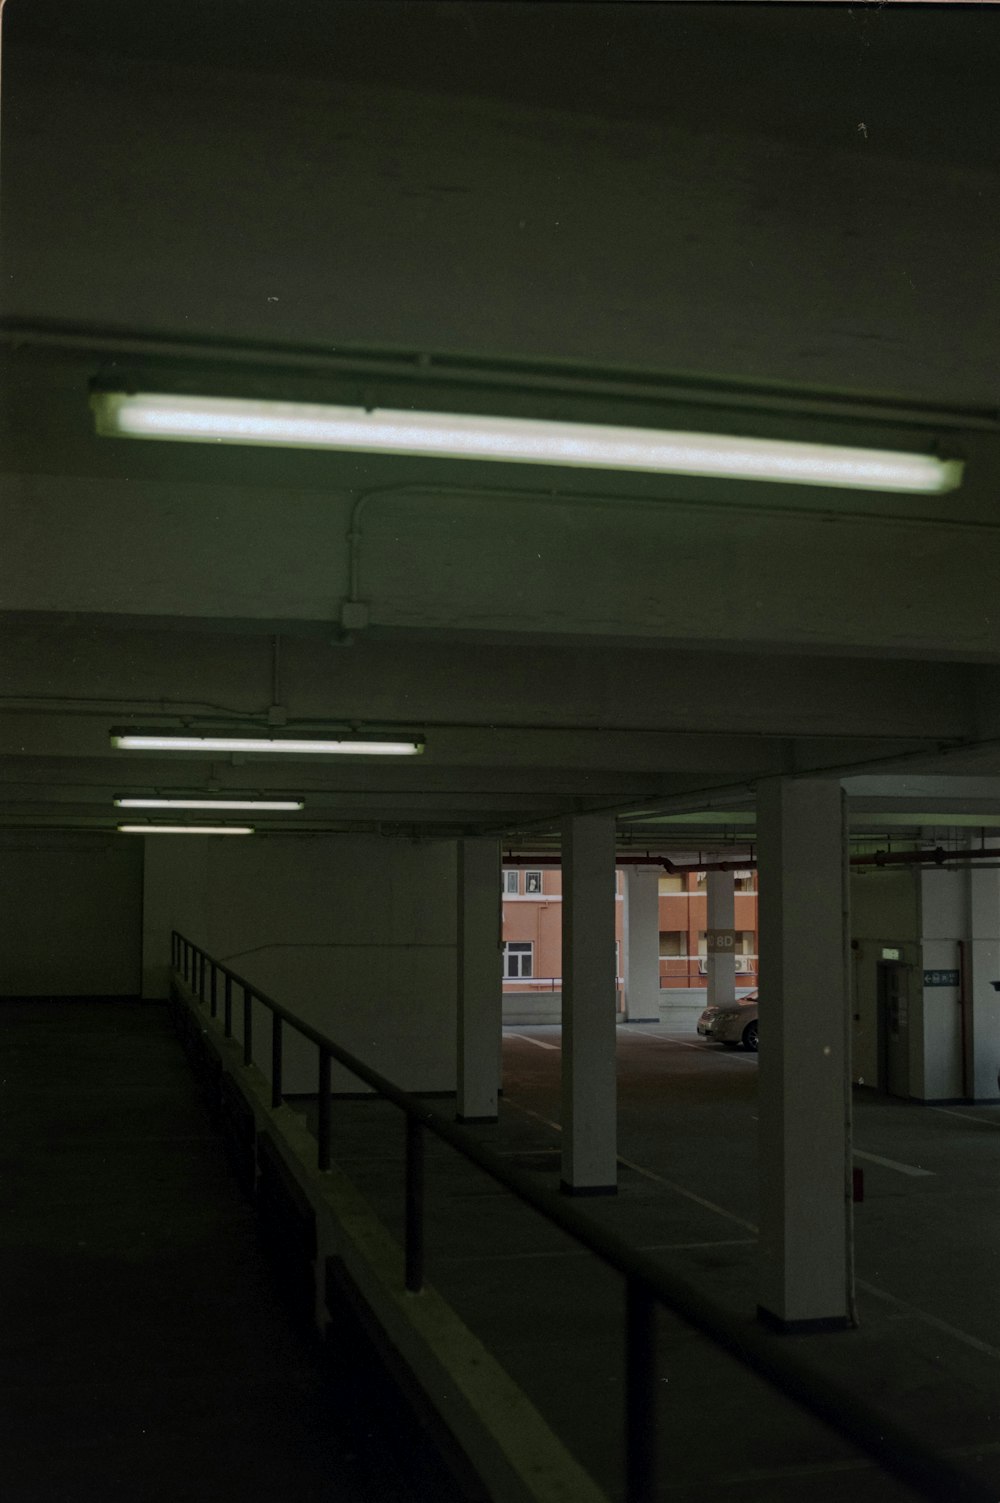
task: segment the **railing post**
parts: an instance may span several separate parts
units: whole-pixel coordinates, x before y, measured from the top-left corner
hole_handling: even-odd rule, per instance
[[[272,1076],[271,1107],[276,1108],[281,1105],[282,1099],[282,1020],[278,1012],[272,1012],[272,1041],[271,1054]]]
[[[190,944],[186,937],[183,941],[181,957],[181,964],[182,978],[187,985],[188,983],[190,955]]]
[[[225,978],[224,991],[224,1034],[227,1039],[232,1037],[232,977],[227,973]]]
[[[244,985],[243,1010],[243,1062],[245,1066],[251,1065],[253,1060],[253,1023],[252,1010],[253,992],[249,986]]]
[[[210,973],[210,1014],[213,1019],[217,1016],[217,967],[215,961],[212,959]]]
[[[318,1116],[317,1139],[318,1143],[317,1164],[319,1170],[324,1171],[330,1169],[331,1153],[331,1056],[328,1049],[319,1048],[318,1093]]]
[[[406,1123],[405,1240],[405,1288],[410,1293],[420,1292],[423,1286],[424,1244],[424,1131],[422,1125],[414,1116],[407,1114]]]
[[[650,1286],[640,1278],[629,1275],[626,1280],[625,1349],[626,1380],[625,1390],[626,1503],[655,1503],[656,1485],[656,1420],[655,1331],[656,1302]]]
[[[197,959],[198,980],[196,989],[199,1001],[204,1002],[205,968],[205,953],[199,949]]]

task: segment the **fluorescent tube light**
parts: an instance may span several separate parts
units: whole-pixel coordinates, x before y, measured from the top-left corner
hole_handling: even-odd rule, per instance
[[[116,827],[120,833],[144,834],[219,835],[250,835],[255,832],[252,826],[212,826],[182,825],[121,824]]]
[[[882,491],[933,493],[949,491],[961,483],[963,462],[922,454],[814,443],[556,421],[348,407],[250,399],[146,393],[99,392],[92,395],[98,433],[105,436],[388,453],[741,479]]]
[[[255,737],[217,734],[205,736],[167,733],[123,733],[111,732],[111,742],[116,748],[142,750],[296,754],[393,755],[414,755],[423,752],[423,742],[416,740],[367,740],[362,738],[322,739]]]
[[[114,800],[115,807],[155,809],[168,808],[207,810],[247,810],[288,811],[303,810],[303,802],[297,801],[185,799],[181,798],[119,798]]]

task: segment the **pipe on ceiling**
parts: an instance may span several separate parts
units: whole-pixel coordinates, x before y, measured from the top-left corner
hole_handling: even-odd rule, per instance
[[[940,845],[931,850],[920,850],[893,852],[885,851],[849,856],[849,866],[875,866],[880,868],[901,865],[919,865],[930,869],[948,866],[952,869],[970,869],[978,859],[1000,858],[1000,847],[991,849],[947,851]],[[702,862],[698,861],[675,862],[663,854],[646,853],[640,856],[632,854],[616,855],[615,863],[618,867],[641,866],[657,866],[672,874],[719,871],[757,871],[758,863],[755,857]],[[503,856],[503,864],[509,867],[558,867],[562,865],[561,857],[550,853],[534,855],[509,852]]]

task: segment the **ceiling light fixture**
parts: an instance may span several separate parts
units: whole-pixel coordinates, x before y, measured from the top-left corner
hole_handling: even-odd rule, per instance
[[[408,756],[422,753],[425,744],[419,739],[392,739],[351,736],[342,738],[264,737],[224,734],[195,734],[163,732],[131,732],[111,731],[111,742],[117,749],[134,750],[216,752],[220,753],[331,754],[366,756]]]
[[[384,453],[662,473],[923,494],[947,492],[961,484],[963,462],[927,454],[794,441],[546,420],[363,408],[212,396],[192,396],[157,393],[94,392],[91,398],[98,434],[105,436]]]
[[[228,800],[165,798],[115,798],[114,805],[121,808],[152,809],[171,808],[205,810],[261,810],[274,812],[303,810],[303,801],[259,800]]]
[[[255,832],[252,826],[210,826],[186,825],[122,824],[117,826],[118,832],[136,834],[220,835],[251,835]]]

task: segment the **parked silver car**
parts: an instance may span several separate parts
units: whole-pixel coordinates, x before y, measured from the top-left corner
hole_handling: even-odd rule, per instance
[[[732,1047],[738,1045],[751,1052],[758,1052],[758,994],[756,990],[737,1000],[734,1006],[729,1007],[711,1006],[705,1009],[698,1020],[697,1033],[703,1037]]]

